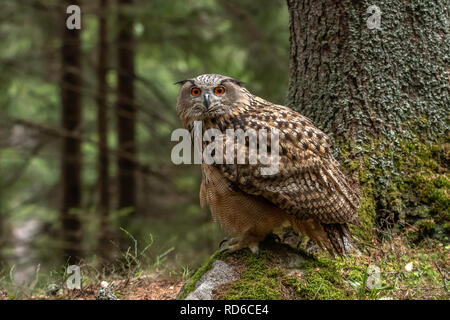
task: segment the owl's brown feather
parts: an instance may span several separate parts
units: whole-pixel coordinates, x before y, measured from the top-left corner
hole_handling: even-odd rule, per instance
[[[203,176],[200,194],[201,203],[206,204],[210,209],[213,219],[221,225],[228,232],[235,235],[245,236],[247,243],[255,242],[256,244],[275,228],[279,227],[288,221],[288,216],[284,214],[282,210],[263,198],[249,195],[235,188],[230,181],[226,179],[218,169],[211,165],[202,164],[202,173]]]

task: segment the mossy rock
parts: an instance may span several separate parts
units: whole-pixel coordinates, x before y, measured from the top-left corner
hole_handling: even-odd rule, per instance
[[[201,267],[196,272],[180,291],[177,299],[205,299],[244,300],[303,299],[346,299],[350,298],[348,286],[339,275],[334,264],[327,264],[300,250],[294,249],[288,245],[271,240],[267,240],[260,245],[260,251],[258,255],[254,255],[250,250],[246,249],[230,254],[217,252]],[[231,281],[207,282],[211,279],[224,278],[213,274],[223,272],[224,268],[228,268],[232,274]],[[209,290],[206,294],[202,290]]]

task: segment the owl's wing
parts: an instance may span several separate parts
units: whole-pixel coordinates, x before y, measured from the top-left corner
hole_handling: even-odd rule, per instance
[[[286,107],[260,102],[259,108],[253,109],[235,121],[243,129],[253,128],[254,130],[265,128],[268,132],[274,128],[279,130],[279,170],[274,175],[261,175],[261,168],[267,167],[259,162],[255,164],[216,164],[223,174],[240,189],[245,192],[257,196],[262,196],[278,207],[302,219],[314,218],[325,224],[338,223],[349,223],[359,224],[356,211],[359,205],[359,200],[357,195],[347,183],[344,175],[339,169],[339,164],[333,157],[330,150],[331,144],[330,139],[312,124],[310,120],[296,112]],[[249,144],[234,144],[238,147],[244,148],[247,155]],[[269,140],[270,151],[275,150]]]

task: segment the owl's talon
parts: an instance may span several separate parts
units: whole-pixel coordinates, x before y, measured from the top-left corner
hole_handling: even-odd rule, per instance
[[[230,240],[228,238],[224,238],[219,244],[219,249],[221,249],[224,243],[228,242]]]
[[[229,252],[233,252],[238,250],[244,247],[241,242],[241,238],[240,237],[230,238],[232,239],[227,238],[223,239],[219,245],[219,248],[222,248],[222,250],[221,252],[227,251]],[[225,247],[223,248],[221,247],[226,243]]]
[[[241,250],[241,247],[237,245],[229,245],[227,246],[223,248],[222,248],[220,252],[225,252],[232,253],[239,250],[240,248]]]
[[[227,247],[223,247],[225,248],[220,248],[219,251],[221,253],[228,252],[229,250],[229,248]]]

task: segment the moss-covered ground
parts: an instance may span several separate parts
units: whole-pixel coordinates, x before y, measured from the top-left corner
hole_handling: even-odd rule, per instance
[[[275,246],[285,246],[277,244],[263,248],[257,257],[248,250],[244,250],[225,256],[215,255],[198,270],[187,284],[180,298],[184,298],[194,287],[197,280],[208,270],[214,260],[220,258],[232,265],[240,273],[239,280],[223,286],[214,292],[214,299],[240,300],[305,299],[312,300],[365,299],[449,299],[448,284],[448,273],[450,253],[450,245],[445,246],[437,240],[429,240],[419,247],[407,245],[403,237],[391,235],[389,240],[375,241],[360,254],[351,254],[343,258],[332,259],[324,252],[306,257],[303,251],[296,252],[306,259],[292,269],[287,269],[279,264],[281,251],[286,250]],[[370,272],[378,267],[379,276]]]
[[[351,176],[360,184],[361,206],[358,212],[362,227],[352,229],[353,233],[361,239],[369,240],[378,235],[380,230],[389,228],[402,232],[406,230],[411,241],[417,243],[429,237],[448,243],[450,236],[450,177],[448,169],[450,162],[450,144],[447,138],[442,138],[434,143],[424,143],[418,137],[401,141],[396,145],[382,141],[375,140],[359,148],[360,152],[355,152],[348,143],[342,144],[340,158],[344,159],[355,158],[343,162],[344,171]]]

